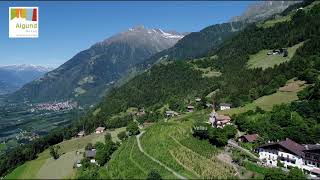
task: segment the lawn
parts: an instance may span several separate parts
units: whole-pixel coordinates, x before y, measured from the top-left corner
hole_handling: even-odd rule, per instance
[[[267,55],[268,52],[272,50],[262,50],[257,53],[258,54],[250,55],[250,58],[247,64],[247,67],[250,68],[260,68],[264,69],[275,66],[288,61],[292,58],[295,53],[297,49],[303,45],[303,43],[300,43],[291,47],[287,48],[288,52],[288,56],[287,57],[283,57],[283,55]]]
[[[263,110],[270,111],[274,105],[277,105],[285,103],[289,103],[293,101],[298,100],[297,92],[301,91],[301,90],[307,86],[301,81],[295,81],[289,80],[287,84],[283,87],[280,88],[276,93],[258,98],[258,99],[242,107],[234,108],[228,109],[230,110],[219,111],[219,113],[224,114],[232,115],[234,114],[238,114],[249,111],[250,110],[254,110],[257,106],[263,109]]]
[[[291,21],[291,15],[286,15],[288,16],[283,16],[277,17],[274,19],[265,21],[261,26],[264,28],[269,28],[274,26],[275,24],[284,22]]]

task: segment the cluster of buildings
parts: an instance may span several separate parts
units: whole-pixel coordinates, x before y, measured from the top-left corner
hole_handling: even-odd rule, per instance
[[[267,55],[283,55],[283,57],[287,57],[288,56],[288,52],[287,49],[283,48],[279,48],[281,49],[276,49],[268,52]]]
[[[39,138],[40,136],[37,134],[33,132],[29,132],[24,130],[21,130],[21,132],[17,134],[15,138],[19,141],[18,142],[22,143],[23,144],[33,141]]]
[[[95,131],[96,134],[100,134],[104,132],[105,131],[105,127],[97,127]],[[81,131],[77,133],[77,137],[82,137],[86,135],[84,130]]]
[[[230,125],[231,123],[231,118],[229,116],[225,115],[219,115],[215,110],[213,104],[213,109],[211,113],[210,112],[209,123],[213,126],[211,127],[218,128],[223,128],[227,125]],[[231,105],[227,103],[221,103],[220,106],[220,110],[226,110],[231,108]]]
[[[31,112],[44,110],[47,111],[56,111],[67,110],[71,110],[77,107],[77,103],[76,102],[68,101],[64,101],[66,102],[49,103],[43,103],[32,105],[30,106],[34,107],[30,109]]]
[[[310,145],[311,144],[303,145],[299,144],[288,138],[283,141],[273,142],[263,145],[257,148],[259,154],[259,158],[264,165],[271,167],[282,166],[286,168],[296,167],[304,171],[304,173],[309,175],[314,178],[320,177],[320,144]]]

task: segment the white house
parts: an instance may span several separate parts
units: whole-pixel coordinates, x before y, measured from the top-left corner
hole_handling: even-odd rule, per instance
[[[170,111],[166,111],[166,116],[168,117],[172,117],[177,116],[180,114],[174,111],[168,110]]]
[[[231,108],[231,104],[227,103],[220,103],[219,106],[220,106],[220,110],[226,110]]]
[[[105,127],[100,127],[96,128],[96,132],[95,130],[96,134],[98,134],[103,133],[105,129]]]
[[[81,137],[85,136],[85,132],[84,131],[80,131],[77,135],[77,137]]]
[[[299,144],[288,138],[283,141],[275,142],[263,145],[258,148],[259,155],[259,159],[261,159],[264,165],[268,166],[273,167],[279,166],[279,161],[286,168],[292,167],[296,167],[303,170],[307,174],[313,177],[320,177],[320,146],[311,145],[303,146]],[[312,147],[313,148],[307,148]]]

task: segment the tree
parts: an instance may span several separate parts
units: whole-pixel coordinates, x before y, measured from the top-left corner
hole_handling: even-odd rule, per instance
[[[120,140],[123,141],[127,139],[126,131],[123,131],[121,132],[117,135]]]
[[[105,143],[108,142],[112,141],[112,137],[110,133],[106,133],[104,137],[105,139]]]
[[[291,169],[290,169],[289,173],[287,177],[289,179],[307,179],[302,170],[296,167],[295,167]]]
[[[81,164],[83,165],[77,173],[77,179],[98,179],[99,177],[99,170],[98,166],[95,165],[89,162],[85,162],[83,160]]]
[[[60,146],[54,147],[55,146],[50,146],[49,150],[50,148],[50,154],[55,160],[59,158],[59,154],[58,151],[60,148]]]
[[[135,122],[130,122],[127,127],[126,129],[129,133],[129,135],[135,135],[139,134],[139,128],[137,123]]]
[[[146,179],[149,180],[161,180],[162,178],[158,171],[153,169],[153,170],[150,171]]]
[[[93,147],[92,143],[88,143],[85,148],[85,150],[92,150],[93,148]]]

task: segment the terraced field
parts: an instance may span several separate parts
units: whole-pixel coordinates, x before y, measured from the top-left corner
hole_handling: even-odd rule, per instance
[[[194,121],[198,119],[202,119],[207,116],[207,112],[203,111],[196,112],[184,115],[178,118],[169,120],[169,122],[160,122],[146,129],[141,138],[141,144],[145,152],[163,164],[186,178],[221,178],[234,177],[235,173],[232,168],[217,159],[216,156],[221,150],[214,147],[206,141],[201,141],[191,136],[191,127]],[[174,174],[166,169],[158,163],[154,161],[140,151],[135,138],[131,138],[121,146],[113,155],[111,160],[107,165],[106,169],[101,169],[100,171],[104,178],[136,178],[141,179],[145,178],[151,169],[155,169],[159,171],[163,178],[177,178]]]

